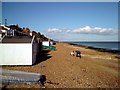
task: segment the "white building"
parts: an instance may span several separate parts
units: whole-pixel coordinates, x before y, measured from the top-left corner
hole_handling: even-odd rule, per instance
[[[0,31],[0,41],[2,38],[2,31]]]
[[[54,44],[55,43],[51,40],[43,40],[42,43],[43,46],[50,46]]]
[[[7,37],[6,35],[2,41],[2,43],[0,43],[0,65],[31,65],[35,64],[35,63],[37,59],[37,55],[39,51],[38,52],[39,48],[39,45],[35,38],[36,37],[25,36],[19,37],[21,36]]]
[[[42,45],[45,46],[50,46],[50,41],[42,41]]]

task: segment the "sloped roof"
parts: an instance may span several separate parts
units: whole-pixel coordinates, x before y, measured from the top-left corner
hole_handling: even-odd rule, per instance
[[[19,36],[9,37],[8,36],[4,37],[4,39],[2,41],[2,43],[31,43],[32,39],[32,37],[28,36]]]
[[[6,30],[7,30],[11,29],[9,28],[4,25],[0,25],[0,27],[1,27]]]

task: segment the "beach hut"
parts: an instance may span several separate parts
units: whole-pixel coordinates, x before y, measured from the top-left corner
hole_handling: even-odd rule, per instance
[[[52,50],[56,50],[56,48],[57,47],[53,46],[53,42],[50,40],[45,40],[43,41],[42,42],[42,49],[47,49]]]
[[[9,30],[11,29],[3,25],[0,25],[0,29],[2,36],[2,37],[7,34],[7,30]]]
[[[56,45],[56,41],[52,40],[50,40],[50,45]]]
[[[2,31],[0,31],[0,41],[2,38]]]
[[[42,45],[45,46],[50,46],[50,41],[42,41]]]
[[[39,48],[39,44],[34,35],[33,37],[30,36],[17,36],[11,37],[5,36],[2,40],[2,42],[0,44],[0,65],[32,65],[36,62],[37,58],[37,55],[39,51],[38,52]]]
[[[55,45],[55,41],[48,39],[43,39],[42,44],[44,46],[48,46]]]
[[[0,26],[0,41],[2,37],[2,32],[1,29],[2,31],[2,26]]]

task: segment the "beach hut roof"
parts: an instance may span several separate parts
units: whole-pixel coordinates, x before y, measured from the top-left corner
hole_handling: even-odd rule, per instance
[[[4,25],[0,25],[3,29],[7,30],[11,29],[9,28]]]
[[[32,39],[32,37],[28,36],[20,36],[22,37],[18,36],[10,37],[6,36],[2,41],[2,43],[31,43]]]

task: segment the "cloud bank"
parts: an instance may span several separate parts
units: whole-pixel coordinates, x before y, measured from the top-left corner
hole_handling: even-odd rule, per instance
[[[84,34],[91,34],[104,35],[110,35],[117,34],[117,31],[112,29],[113,28],[108,28],[94,27],[86,26],[81,28],[75,29],[63,29],[53,28],[49,28],[47,31],[50,33],[60,33],[64,32],[67,33],[71,33]]]

